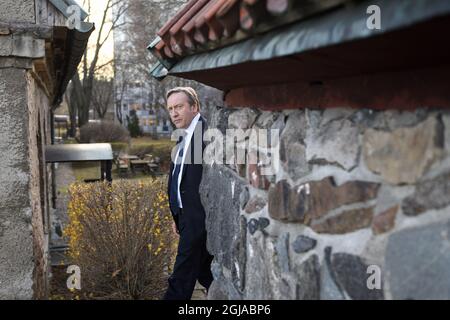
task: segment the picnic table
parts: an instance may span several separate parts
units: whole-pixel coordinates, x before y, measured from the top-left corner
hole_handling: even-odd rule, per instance
[[[146,160],[130,160],[131,169],[142,168],[147,167],[147,164],[150,162]]]
[[[128,174],[128,170],[130,169],[130,161],[133,160],[139,159],[138,157],[134,155],[124,154],[119,154],[116,159],[116,164],[119,175],[126,174]]]
[[[130,167],[132,172],[134,172],[138,170],[147,173],[151,173],[155,170],[152,170],[155,168],[153,164],[150,161],[146,160],[130,160]]]
[[[145,155],[144,159],[140,159],[139,157],[135,155],[122,154],[118,156],[117,161],[119,173],[128,173],[129,169],[133,174],[137,171],[141,171],[145,173],[155,174],[159,166],[155,161],[160,159],[155,159],[152,155],[148,154]]]
[[[117,167],[117,168],[119,175],[126,174],[128,173],[129,165],[127,160],[122,159],[118,158],[116,163]]]

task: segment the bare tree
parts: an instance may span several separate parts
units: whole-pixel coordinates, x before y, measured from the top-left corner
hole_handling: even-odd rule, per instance
[[[137,0],[128,0],[127,24],[120,30],[126,34],[127,42],[126,50],[127,54],[122,56],[121,64],[131,66],[133,70],[139,78],[146,82],[151,87],[152,99],[151,104],[158,106],[164,104],[164,97],[168,87],[183,85],[199,86],[196,83],[178,78],[172,77],[167,77],[162,83],[152,78],[150,71],[151,66],[157,62],[147,49],[148,44],[156,34],[159,29],[187,0],[167,0],[159,1]]]
[[[169,76],[160,82],[156,80],[152,77],[150,72],[151,68],[157,61],[147,49],[148,44],[157,33],[164,23],[170,19],[188,0],[163,0],[159,1],[139,0],[129,0],[129,6],[126,14],[129,22],[120,30],[125,30],[127,37],[128,44],[127,49],[127,55],[122,58],[129,59],[125,63],[132,65],[135,71],[140,74],[140,78],[147,82],[151,92],[151,99],[150,103],[169,119],[165,105],[165,94],[169,88],[180,86],[190,86],[203,93],[208,91],[207,95],[202,94],[200,99],[203,106],[213,101],[214,104],[221,103],[221,96],[218,91],[194,81],[185,80],[180,78]],[[212,101],[211,96],[215,96]],[[209,96],[207,100],[205,96]]]
[[[164,23],[170,19],[188,0],[126,0],[128,5],[127,10],[121,20],[122,24],[114,31],[114,94],[116,117],[120,123],[124,118],[123,111],[125,107],[142,104],[142,108],[150,107],[157,115],[157,121],[169,121],[170,117],[165,107],[165,94],[169,88],[177,86],[191,86],[199,91],[203,111],[208,102],[214,105],[221,104],[210,99],[211,95],[202,94],[211,88],[202,85],[194,81],[190,81],[175,77],[169,76],[161,82],[154,79],[151,75],[151,68],[157,61],[147,49],[148,45],[155,36]],[[136,95],[135,83],[142,89],[142,94]],[[119,9],[114,11],[115,16]],[[208,99],[202,99],[208,95]]]
[[[102,68],[111,63],[111,61],[105,64],[99,66],[98,63],[101,50],[113,31],[115,29],[121,26],[119,22],[121,17],[126,11],[128,7],[128,0],[106,0],[101,22],[98,27],[98,34],[93,48],[94,52],[91,60],[88,62],[88,48],[85,52],[81,69],[82,80],[80,77],[80,73],[76,73],[72,79],[72,89],[70,92],[69,104],[73,104],[71,110],[77,109],[78,115],[78,126],[80,127],[88,122],[89,118],[89,108],[91,104],[96,73]],[[114,5],[117,9],[116,13],[109,22],[108,18]],[[85,0],[84,4],[90,12],[90,0]]]
[[[105,116],[109,108],[113,102],[113,83],[112,79],[104,78],[94,78],[92,99],[91,101],[93,109],[100,119],[104,119]]]
[[[73,97],[72,93],[73,87],[72,83],[69,83],[68,90],[63,94],[65,94],[65,98],[68,103],[68,110],[70,122],[70,126],[68,129],[67,136],[70,137],[75,137],[76,132],[76,128],[77,122],[76,123],[77,111],[77,105],[73,98],[71,97]]]

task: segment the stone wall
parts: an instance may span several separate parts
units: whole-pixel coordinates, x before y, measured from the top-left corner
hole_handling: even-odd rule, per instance
[[[5,22],[14,22],[35,23],[35,4],[34,0],[23,0],[19,1],[15,0],[2,0],[1,3],[0,17],[0,21]]]
[[[48,275],[50,270],[49,261],[49,230],[50,220],[49,216],[50,204],[49,198],[51,194],[50,186],[49,182],[51,178],[50,174],[51,170],[45,162],[45,158],[44,154],[45,146],[51,144],[49,120],[49,102],[48,98],[33,78],[30,72],[27,73],[28,95],[29,133],[28,137],[30,178],[29,191],[32,209],[33,249],[35,266],[33,276],[33,290],[34,298],[46,298],[48,294]]]
[[[408,111],[378,111],[341,108],[322,110],[285,110],[281,112],[272,112],[255,109],[228,109],[218,107],[210,113],[209,127],[218,128],[224,135],[227,128],[263,128],[280,130],[280,139],[271,141],[269,146],[274,147],[279,156],[272,175],[261,175],[261,162],[268,149],[247,147],[247,160],[260,156],[255,164],[219,164],[205,165],[201,189],[202,198],[207,214],[208,248],[215,257],[212,267],[215,280],[209,293],[209,299],[393,299],[450,298],[450,111],[427,109]]]
[[[0,202],[0,299],[20,299],[43,298],[47,297],[48,278],[48,257],[48,207],[45,163],[43,159],[43,146],[49,138],[49,124],[44,120],[48,118],[48,99],[29,73],[30,61],[25,59],[0,58]]]
[[[28,143],[28,114],[26,73],[25,69],[6,68],[0,70],[0,134],[0,244],[0,298],[25,299],[31,298],[33,294],[32,289],[34,264],[33,257],[32,211],[29,194],[30,172],[28,157],[29,157]]]

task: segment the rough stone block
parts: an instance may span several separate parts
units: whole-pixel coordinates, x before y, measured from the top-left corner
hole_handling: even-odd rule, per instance
[[[239,223],[240,209],[240,195],[245,186],[244,182],[229,169],[215,165],[214,166],[204,165],[203,172],[202,182],[200,186],[200,194],[206,214],[206,227],[208,234],[208,250],[214,255],[217,260],[230,270],[232,269],[232,255],[233,243],[235,240],[235,235],[239,233],[240,227]],[[212,184],[215,188],[210,188]]]
[[[264,208],[267,202],[266,200],[258,196],[254,196],[256,197],[251,198],[245,207],[245,212],[250,214],[261,210]]]
[[[369,128],[381,130],[393,130],[402,127],[411,127],[416,125],[426,119],[429,113],[427,109],[419,109],[412,111],[389,110],[385,110],[361,109],[352,114],[350,118],[353,122],[362,128]]]
[[[225,108],[217,106],[211,111],[210,116],[208,119],[208,128],[212,128],[217,129],[224,135],[226,134],[226,130],[228,129],[228,119],[233,110],[228,108]]]
[[[318,127],[310,127],[307,132],[306,143],[306,158],[309,163],[325,163],[336,164],[347,170],[351,169],[357,165],[359,149],[359,128],[349,120],[346,119],[342,120],[336,120],[324,125],[322,124]]]
[[[248,187],[243,187],[239,196],[240,206],[241,209],[244,209],[246,206],[249,200],[250,196],[249,192]]]
[[[387,181],[394,184],[415,183],[442,154],[441,146],[437,145],[438,138],[441,134],[441,129],[436,117],[429,117],[427,120],[412,128],[402,128],[389,132],[368,129],[364,134],[363,151],[365,163],[369,169],[375,173],[380,174]]]
[[[320,276],[320,300],[344,300],[345,296],[344,294],[335,282],[331,274],[331,254],[332,250],[331,247],[326,247],[324,251],[324,260],[322,264]]]
[[[258,220],[259,224],[259,229],[262,231],[270,225],[270,220],[266,218],[262,217],[261,216]]]
[[[259,128],[270,129],[279,116],[280,114],[279,112],[263,111],[258,117],[255,123],[255,127]]]
[[[41,58],[45,56],[45,40],[41,39],[36,39],[31,36],[21,35],[16,35],[12,34],[10,35],[6,35],[0,36],[0,57],[3,56],[7,57],[10,56],[29,58]]]
[[[450,172],[434,179],[422,182],[417,185],[415,193],[403,200],[402,207],[403,213],[408,216],[415,216],[423,213],[431,209],[441,209],[449,205],[450,205]]]
[[[0,69],[0,189],[0,299],[31,299],[36,292],[33,292],[33,272],[35,265],[33,247],[33,235],[31,222],[32,218],[32,210],[30,201],[31,193],[28,135],[29,131],[29,115],[30,111],[27,104],[27,84],[24,70],[12,68]]]
[[[268,248],[264,249],[263,238],[250,238],[248,245],[248,255],[246,273],[246,284],[244,298],[247,299],[267,299],[269,300],[274,299],[274,294],[270,279],[273,278],[273,274],[275,266],[270,263],[270,256],[273,256],[273,252]]]
[[[274,186],[269,189],[268,199],[270,216],[275,219],[310,224],[312,220],[319,219],[327,214],[331,210],[340,207],[340,206],[358,202],[364,202],[376,198],[380,184],[361,181],[350,181],[336,187],[332,176],[319,181],[312,181],[292,188],[287,181],[283,180],[279,182]]]
[[[211,284],[209,289],[208,291],[207,300],[227,300],[229,299],[228,295],[225,291],[224,288],[226,288],[226,285],[219,280],[214,280]]]
[[[233,112],[228,118],[228,128],[231,129],[246,129],[251,128],[255,121],[258,115],[256,111],[251,109],[245,108],[246,109],[241,109]]]
[[[290,265],[289,248],[289,233],[284,233],[278,237],[277,238],[275,245],[275,250],[279,269],[283,272],[288,273],[291,269]]]
[[[301,178],[311,171],[306,159],[306,152],[304,142],[307,125],[306,117],[303,111],[295,111],[289,115],[284,129],[280,137],[280,143],[279,152],[281,164],[284,169],[291,177],[294,180]]]
[[[298,142],[293,142],[288,144],[282,140],[280,144],[279,153],[280,151],[280,159],[282,167],[289,175],[294,181],[306,175],[310,172],[310,166],[307,162],[305,152],[305,146]]]
[[[397,205],[375,216],[373,220],[372,227],[373,233],[377,235],[383,233],[387,232],[393,229],[395,222],[396,215],[398,211],[399,206]]]
[[[33,272],[34,268],[33,253],[33,240],[30,222],[22,218],[25,216],[24,211],[31,211],[31,208],[21,208],[9,209],[0,208],[0,300],[5,299],[33,299]]]
[[[257,231],[259,227],[259,223],[257,219],[250,219],[248,223],[248,228],[251,235],[252,235]]]
[[[444,137],[445,143],[445,148],[449,154],[450,152],[450,114],[446,114],[442,117],[445,129],[445,139]]]
[[[245,276],[247,261],[247,220],[245,216],[240,216],[239,221],[239,230],[237,234],[237,239],[234,240],[233,245],[233,252],[232,254],[234,261],[232,269],[232,281],[236,289],[241,293],[242,293],[245,287]]]
[[[270,180],[269,182],[270,175],[264,173],[272,173],[272,171],[267,172],[264,170],[268,169],[267,160],[261,160],[266,158],[262,153],[256,154],[257,153],[252,151],[248,153],[247,172],[247,177],[249,181],[251,186],[261,189],[266,190],[270,187]]]
[[[332,271],[331,273],[335,281],[342,290],[345,291],[350,298],[356,300],[380,300],[384,299],[383,288],[377,289],[378,288],[369,289],[367,283],[368,278],[371,276],[368,272],[368,268],[369,266],[361,257],[345,253],[334,253],[331,257],[331,267]]]
[[[11,0],[2,0],[0,14],[0,21],[5,22],[22,22],[35,23],[35,2],[32,0],[21,1]]]
[[[425,299],[450,299],[450,221],[423,226],[416,228],[402,230],[391,235],[387,244],[385,262],[385,273],[389,282],[390,291],[393,299],[416,299],[420,300]]]
[[[371,225],[372,220],[373,216],[373,206],[368,208],[364,208],[349,210],[343,212],[336,216],[329,218],[322,222],[312,225],[312,229],[318,233],[339,234],[343,234],[355,231],[361,229],[365,228]]]
[[[257,231],[264,231],[264,229],[270,225],[270,220],[262,217],[258,219],[253,218],[249,220],[248,225],[248,229],[251,235],[252,235]]]
[[[301,235],[300,234],[292,244],[292,246],[295,252],[301,254],[299,253],[303,253],[307,252],[315,247],[317,243],[317,240],[311,238],[306,236]]]
[[[297,288],[296,293],[296,299],[303,300],[318,300],[320,297],[320,267],[317,255],[312,255],[304,262],[300,265],[295,268],[295,272],[298,278]]]

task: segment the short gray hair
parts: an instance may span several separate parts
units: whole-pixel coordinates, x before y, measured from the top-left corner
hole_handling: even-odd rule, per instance
[[[200,104],[197,93],[196,92],[192,87],[176,87],[174,88],[169,90],[166,95],[166,101],[172,94],[181,92],[185,93],[188,98],[190,106],[197,105],[199,110],[200,110]]]

